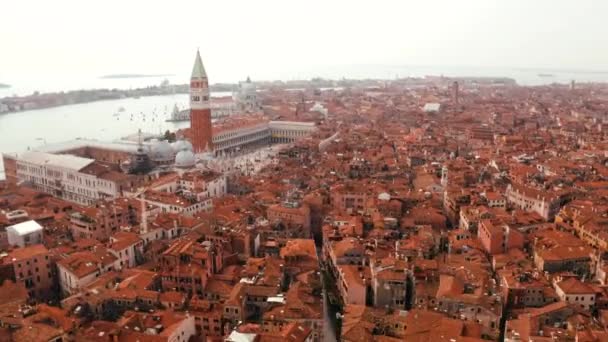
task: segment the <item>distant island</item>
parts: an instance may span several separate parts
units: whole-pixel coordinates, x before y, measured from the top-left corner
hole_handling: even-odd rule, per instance
[[[0,83],[0,88],[11,88],[11,85]]]
[[[105,75],[100,77],[100,78],[105,79],[118,79],[135,78],[139,78],[160,77],[164,77],[175,76],[171,74],[112,74],[110,75]]]
[[[9,112],[18,112],[28,110],[47,108],[83,103],[87,103],[97,101],[122,99],[125,98],[139,98],[143,96],[154,96],[180,94],[187,94],[189,91],[189,84],[184,84],[180,85],[170,85],[151,86],[140,88],[126,90],[112,89],[90,89],[74,90],[65,92],[43,93],[35,92],[34,94],[23,96],[13,96],[0,98],[0,113]]]

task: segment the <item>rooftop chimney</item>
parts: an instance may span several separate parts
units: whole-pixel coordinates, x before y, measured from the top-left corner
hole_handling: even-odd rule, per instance
[[[142,209],[141,207],[142,212],[141,217],[141,226],[140,224],[141,232],[142,234],[146,234],[148,232],[147,211],[147,206],[145,200],[145,196],[143,192],[142,192],[140,200]]]

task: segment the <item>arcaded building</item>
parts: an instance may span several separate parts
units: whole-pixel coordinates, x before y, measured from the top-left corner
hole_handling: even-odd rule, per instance
[[[259,112],[259,101],[255,87],[250,81],[241,83],[237,98],[241,99],[246,105],[241,109],[249,115],[234,115],[212,123],[208,78],[199,52],[197,51],[190,82],[191,127],[186,133],[190,140],[196,154],[200,154],[204,152],[211,152],[216,154],[227,153],[246,147],[261,146],[273,143],[288,143],[305,137],[316,131],[316,125],[312,122],[278,121],[271,121]]]
[[[280,121],[272,121],[260,113],[252,112],[246,115],[233,115],[212,124],[208,78],[199,52],[197,52],[190,82],[191,127],[180,134],[188,138],[173,143],[163,140],[145,139],[140,131],[137,141],[125,139],[109,142],[79,139],[56,144],[46,145],[25,153],[3,154],[3,159],[7,181],[12,184],[21,183],[63,199],[83,205],[90,205],[99,200],[113,199],[120,196],[125,192],[139,185],[140,179],[132,174],[145,175],[154,170],[188,169],[196,167],[196,164],[212,155],[225,155],[246,148],[253,149],[266,146],[273,143],[289,143],[306,137],[318,130],[314,122]],[[254,86],[246,85],[245,96],[254,102],[258,101]]]

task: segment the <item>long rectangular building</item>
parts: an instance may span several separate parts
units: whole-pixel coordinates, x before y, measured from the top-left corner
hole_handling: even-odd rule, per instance
[[[20,154],[3,154],[7,179],[11,182],[28,185],[35,189],[63,199],[85,205],[90,205],[101,199],[109,199],[118,197],[124,189],[132,185],[130,176],[112,168],[111,165],[103,164],[93,159],[66,154],[58,154],[36,151],[30,151]]]
[[[152,167],[156,166],[163,169],[184,168],[183,163],[176,163],[178,153],[190,144],[181,140],[172,144],[157,140],[143,141],[140,133],[137,142],[126,139],[108,142],[94,140],[80,139],[38,147],[35,151],[20,153],[7,153],[2,155],[6,178],[9,184],[24,184],[38,190],[69,201],[85,205],[90,205],[99,200],[117,198],[125,190],[135,186],[136,177],[126,173],[131,171],[125,168],[126,163],[131,162],[138,153],[145,153],[152,162]],[[214,124],[211,151],[217,155],[257,146],[265,146],[272,143],[288,143],[307,137],[318,129],[314,122],[271,121],[261,115],[255,115],[228,117]],[[189,167],[193,167],[196,161],[193,156]]]
[[[314,122],[275,121],[269,121],[262,119],[255,120],[255,116],[253,120],[249,119],[248,120],[238,119],[228,124],[224,123],[213,126],[213,148],[215,153],[228,151],[248,145],[278,143],[289,143],[299,139],[307,137],[317,129]]]

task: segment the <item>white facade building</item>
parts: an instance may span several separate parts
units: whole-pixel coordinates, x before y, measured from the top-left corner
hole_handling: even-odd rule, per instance
[[[205,178],[201,180],[195,180],[189,177],[184,177],[179,180],[180,189],[183,191],[193,193],[196,191],[196,186],[200,185],[203,191],[196,194],[199,196],[212,198],[225,196],[227,193],[227,180],[225,175],[221,174],[215,174],[210,177]]]
[[[562,302],[563,301],[567,302],[570,304],[579,306],[583,309],[590,310],[595,306],[596,300],[596,291],[588,284],[582,282],[575,278],[570,278],[554,284],[556,293]]]
[[[219,118],[229,116],[234,114],[237,110],[237,106],[235,102],[231,99],[221,98],[210,98],[211,118]]]
[[[439,103],[426,103],[423,108],[423,111],[427,113],[435,113],[439,112],[441,108],[441,104]]]
[[[94,159],[80,157],[72,155],[31,151],[16,156],[16,174],[19,182],[23,182],[38,190],[66,200],[85,205],[89,205],[100,199],[109,199],[117,197],[120,192],[120,187],[115,181],[96,176],[95,172],[89,173],[83,172],[85,168],[95,163]]]
[[[261,102],[257,95],[257,88],[255,83],[251,82],[249,76],[245,82],[239,82],[238,88],[233,92],[233,99],[238,109],[245,112],[254,112],[258,111],[261,107]]]
[[[78,252],[70,255],[66,258],[58,261],[57,266],[59,277],[59,281],[61,290],[64,295],[72,295],[98,278],[102,274],[109,272],[115,269],[120,269],[119,260],[106,250],[91,252]]]
[[[245,126],[223,131],[218,134],[213,136],[213,146],[216,154],[221,152],[233,150],[249,144],[289,143],[306,137],[317,130],[316,126],[314,122],[278,121],[264,121],[255,125]]]
[[[28,221],[13,225],[6,228],[7,234],[8,242],[10,246],[15,246],[24,247],[29,245],[40,244],[43,242],[43,227],[39,225],[35,220]]]
[[[562,194],[558,193],[552,193],[547,191],[530,188],[524,186],[520,186],[513,184],[507,186],[506,195],[507,200],[510,205],[519,209],[530,212],[536,212],[546,220],[552,220],[559,211],[563,201]]]
[[[240,127],[230,130],[225,130],[218,134],[213,136],[213,147],[216,153],[232,149],[235,149],[244,145],[267,142],[270,143],[270,134],[269,127],[267,122],[262,122],[258,124],[244,127]]]
[[[166,336],[166,340],[169,342],[181,342],[188,341],[197,334],[195,322],[195,316],[186,315],[182,321],[175,325],[172,329],[167,331],[160,334],[162,337]]]
[[[78,276],[69,270],[62,266],[63,265],[58,264],[58,271],[60,278],[59,280],[61,289],[63,294],[69,294],[69,295],[77,293],[80,289],[97,279],[96,272],[93,272],[82,276]]]
[[[150,188],[145,197],[145,201],[159,207],[161,212],[176,213],[181,213],[188,216],[191,216],[197,213],[211,210],[213,206],[212,198],[221,197],[227,195],[227,177],[223,174],[214,172],[200,171],[189,171],[182,173],[174,178]]]
[[[130,233],[119,233],[116,235],[109,238],[111,243],[108,249],[108,252],[118,259],[119,269],[126,268],[131,268],[137,266],[137,255],[143,253],[144,240],[143,240],[137,235]]]
[[[315,123],[311,122],[280,121],[270,121],[268,125],[273,142],[284,143],[292,142],[296,140],[304,138],[316,131]]]
[[[163,213],[169,213],[182,214],[186,216],[193,216],[198,213],[203,212],[209,212],[213,207],[213,201],[209,198],[205,198],[200,200],[193,203],[188,203],[185,199],[179,198],[176,194],[175,196],[176,200],[172,202],[155,200],[153,199],[147,198],[144,200],[148,203],[159,207]]]

